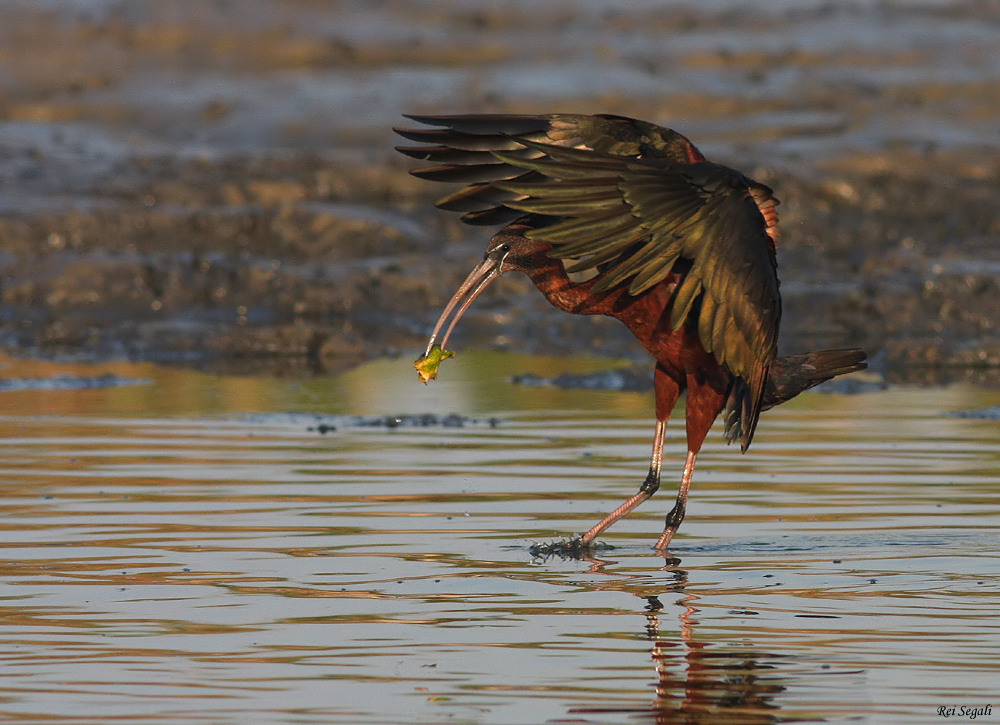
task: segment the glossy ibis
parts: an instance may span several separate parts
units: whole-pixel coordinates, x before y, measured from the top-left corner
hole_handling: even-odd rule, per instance
[[[462,189],[438,201],[439,208],[464,212],[462,220],[475,225],[506,225],[490,239],[485,256],[448,303],[417,366],[423,380],[434,377],[450,333],[465,310],[494,279],[509,271],[522,271],[554,306],[571,313],[607,315],[621,320],[655,358],[654,383],[656,422],[649,473],[636,493],[582,536],[579,543],[589,546],[599,534],[658,490],[666,423],[682,392],[686,392],[687,455],[677,497],[655,548],[665,550],[683,519],[696,458],[713,421],[725,410],[726,437],[748,450],[761,412],[831,377],[866,367],[862,350],[829,350],[788,357],[775,355],[781,308],[776,270],[777,202],[769,188],[728,167],[709,162],[691,142],[673,130],[617,115],[531,115],[406,116],[431,129],[395,129],[400,135],[423,145],[397,147],[402,153],[434,164],[411,172],[420,178],[463,183]],[[590,274],[586,281],[572,282],[572,271]]]

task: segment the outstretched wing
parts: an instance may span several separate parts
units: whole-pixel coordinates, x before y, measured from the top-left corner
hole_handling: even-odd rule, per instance
[[[740,409],[742,447],[748,447],[759,415],[768,368],[775,357],[780,308],[774,251],[777,217],[770,189],[729,168],[708,162],[681,134],[649,124],[616,116],[550,116],[452,117],[414,118],[450,127],[445,131],[400,132],[409,138],[438,144],[422,152],[440,165],[414,172],[421,177],[470,183],[464,189],[438,202],[440,207],[468,211],[464,219],[473,223],[502,223],[528,212],[552,217],[552,222],[528,233],[531,238],[553,244],[552,256],[572,261],[570,272],[600,267],[603,275],[594,292],[628,283],[629,294],[640,295],[670,274],[678,260],[686,260],[688,267],[673,303],[670,322],[674,330],[685,324],[695,324],[701,344],[737,378],[733,404]],[[402,151],[416,157],[418,149],[407,147]]]
[[[503,151],[527,158],[540,158],[544,153],[524,147],[522,141],[535,141],[562,147],[588,149],[600,152],[637,158],[646,156],[672,158],[680,163],[705,160],[698,149],[679,133],[644,121],[613,115],[554,114],[540,115],[502,115],[447,115],[437,116],[407,115],[408,119],[439,128],[429,129],[394,129],[400,136],[424,145],[396,147],[399,152],[434,165],[412,171],[419,178],[465,184],[464,188],[436,202],[439,208],[463,213],[462,221],[470,224],[491,225],[508,223],[522,214],[504,205],[520,195],[497,188],[492,182],[515,179],[523,181],[537,179],[536,175],[498,160],[492,152]]]

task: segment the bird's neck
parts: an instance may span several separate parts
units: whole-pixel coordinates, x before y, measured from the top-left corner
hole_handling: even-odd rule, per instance
[[[532,264],[525,266],[524,270],[536,287],[552,305],[566,312],[578,314],[588,314],[589,308],[594,301],[590,293],[591,282],[574,283],[569,277],[562,262],[547,255],[547,250],[541,249],[532,258]]]
[[[533,255],[530,263],[522,266],[523,270],[551,304],[562,310],[573,314],[609,316],[620,320],[656,358],[673,342],[680,342],[683,332],[676,332],[670,324],[670,312],[672,301],[683,276],[682,272],[672,273],[653,287],[637,296],[629,295],[627,283],[597,294],[593,294],[593,288],[603,277],[603,273],[582,282],[573,282],[560,261],[549,257],[544,248]]]

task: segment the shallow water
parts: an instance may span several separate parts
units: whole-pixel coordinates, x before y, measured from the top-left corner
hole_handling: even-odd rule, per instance
[[[994,707],[980,722],[1000,720],[997,529],[1000,518],[1000,428],[995,421],[946,414],[1000,404],[1000,394],[967,387],[892,389],[850,397],[812,393],[765,415],[752,451],[744,457],[713,433],[700,459],[687,520],[667,560],[651,551],[672,494],[667,490],[607,532],[600,560],[533,559],[529,546],[580,532],[634,491],[644,473],[652,429],[648,395],[513,387],[502,370],[549,375],[569,367],[580,373],[604,365],[469,353],[447,364],[437,385],[419,386],[406,360],[370,364],[337,378],[301,382],[219,377],[146,366],[6,362],[4,377],[38,380],[61,374],[118,381],[109,387],[27,386],[0,393],[3,620],[0,718],[64,722],[587,723],[828,721],[939,722],[938,707]],[[377,427],[351,417],[428,412],[478,416],[461,427]],[[666,450],[665,487],[676,481],[684,449],[672,424]]]

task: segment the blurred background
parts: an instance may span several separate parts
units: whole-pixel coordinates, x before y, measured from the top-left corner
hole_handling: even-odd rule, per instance
[[[466,227],[431,203],[450,189],[408,176],[412,163],[392,150],[402,113],[573,112],[626,114],[667,125],[689,136],[708,156],[773,186],[782,203],[783,354],[822,346],[865,345],[888,380],[1000,382],[1000,162],[1000,4],[992,0],[521,1],[515,0],[173,0],[7,0],[0,10],[0,342],[14,354],[136,359],[285,374],[330,373],[376,357],[417,355],[441,306],[486,246],[489,230]],[[511,276],[495,286],[463,321],[454,345],[557,354],[586,352],[645,361],[643,350],[610,320],[571,317],[550,309],[526,279]]]

